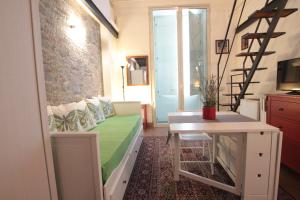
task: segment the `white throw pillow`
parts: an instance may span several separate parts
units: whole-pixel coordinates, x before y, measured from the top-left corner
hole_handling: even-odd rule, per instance
[[[57,132],[56,124],[54,115],[52,111],[51,106],[47,106],[47,110],[48,122],[48,128],[50,132]]]
[[[78,115],[79,125],[79,130],[82,131],[86,131],[91,129],[95,127],[96,125],[96,121],[93,116],[93,115],[89,110],[85,101],[86,100],[79,101],[81,102],[76,103],[77,117]]]
[[[70,103],[72,104],[68,104],[56,106],[51,106],[51,110],[52,110],[56,125],[57,131],[61,132],[72,131],[78,131],[79,129],[79,122],[77,116],[76,108],[74,103]]]
[[[68,103],[70,104],[66,104],[57,106],[53,106],[51,107],[55,120],[57,131],[64,132],[70,131],[71,132],[76,132],[80,130],[79,127],[79,123],[77,115],[76,107],[76,103]]]
[[[106,118],[109,117],[114,116],[115,114],[115,112],[111,101],[109,97],[100,97],[99,95],[99,98],[101,105],[102,108],[105,116]]]
[[[105,119],[105,117],[98,97],[94,97],[91,99],[86,99],[86,103],[89,110],[92,114],[97,124],[98,123],[103,122]]]

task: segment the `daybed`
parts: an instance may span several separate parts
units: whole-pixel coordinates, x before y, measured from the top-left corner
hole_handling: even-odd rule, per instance
[[[143,137],[143,128],[140,113],[140,102],[112,102],[116,115],[106,119],[88,132],[58,133],[52,133],[52,143],[54,162],[59,198],[63,200],[118,200],[122,199],[134,165]]]

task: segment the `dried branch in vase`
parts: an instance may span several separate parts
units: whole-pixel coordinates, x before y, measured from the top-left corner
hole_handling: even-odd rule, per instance
[[[211,77],[203,81],[203,82],[200,86],[200,91],[202,95],[201,100],[203,104],[204,107],[214,107],[216,106],[217,96],[217,81],[216,76],[212,75],[211,76]]]

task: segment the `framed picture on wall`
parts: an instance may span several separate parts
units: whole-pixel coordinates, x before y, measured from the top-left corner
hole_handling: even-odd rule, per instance
[[[241,50],[243,50],[248,49],[249,45],[248,39],[244,39],[242,36],[241,43]]]
[[[229,52],[229,41],[228,39],[226,40],[216,40],[216,54],[221,54],[223,46],[224,44],[223,54],[228,54]]]

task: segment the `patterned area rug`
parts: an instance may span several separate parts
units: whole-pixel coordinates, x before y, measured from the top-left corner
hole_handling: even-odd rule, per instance
[[[173,179],[173,167],[172,154],[170,146],[165,144],[167,139],[164,137],[145,137],[138,155],[124,198],[126,200],[156,200],[160,199],[169,200],[229,200],[238,200],[241,198],[232,194],[183,177],[180,177],[180,181],[176,183]],[[217,180],[221,182],[233,185],[233,183],[227,174],[219,164],[215,164],[215,175],[210,175],[210,168],[209,164],[202,164],[191,163],[187,164],[182,164],[182,168],[188,171]],[[192,150],[184,150],[181,154],[181,160],[207,159],[207,152],[203,158],[202,154],[202,150]],[[279,195],[278,200],[295,200],[288,195],[285,191],[279,189]]]

